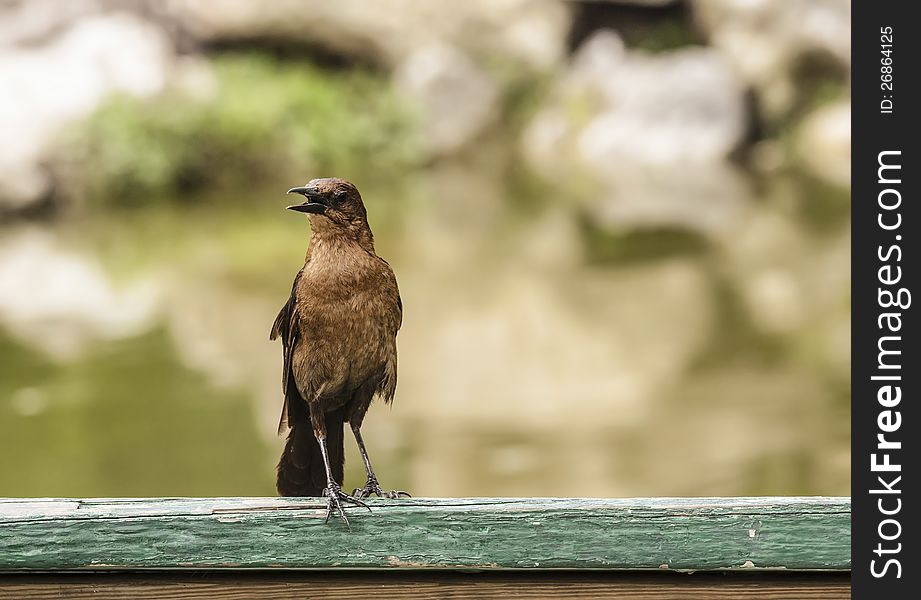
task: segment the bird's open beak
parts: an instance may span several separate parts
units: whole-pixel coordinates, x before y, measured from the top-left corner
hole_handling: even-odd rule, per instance
[[[295,193],[303,195],[307,199],[304,203],[285,207],[289,210],[306,213],[315,214],[323,214],[328,207],[322,196],[317,188],[308,186],[309,187],[297,187],[289,189],[287,194]]]

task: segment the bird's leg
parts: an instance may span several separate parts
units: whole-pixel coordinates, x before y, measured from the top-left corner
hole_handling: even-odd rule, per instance
[[[327,486],[323,491],[328,499],[326,518],[327,523],[334,509],[350,529],[350,524],[342,505],[342,500],[371,510],[369,506],[360,500],[344,493],[339,485],[335,480],[332,474],[327,448],[325,435],[317,435],[317,440],[320,446],[327,477]]]
[[[374,494],[380,497],[384,497],[392,499],[397,499],[401,497],[412,497],[408,492],[396,490],[386,491],[381,488],[372,468],[363,439],[360,432],[360,424],[352,424],[351,427],[360,451],[367,473],[367,480],[365,485],[361,488],[356,488],[352,495],[358,498],[367,498]]]

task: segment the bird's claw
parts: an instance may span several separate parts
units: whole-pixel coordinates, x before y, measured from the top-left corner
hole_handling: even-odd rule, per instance
[[[359,498],[368,498],[373,494],[381,498],[398,499],[403,497],[410,498],[411,496],[408,492],[397,490],[384,491],[380,486],[376,479],[369,478],[364,487],[354,489],[352,496]]]
[[[339,485],[331,481],[323,491],[328,500],[325,522],[328,522],[334,510],[338,513],[338,515],[345,523],[347,527],[351,530],[350,523],[346,515],[342,503],[343,501],[366,508],[371,512],[371,508],[359,499],[344,493]]]

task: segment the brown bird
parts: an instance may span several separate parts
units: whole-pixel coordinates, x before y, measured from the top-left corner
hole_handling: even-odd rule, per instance
[[[360,500],[373,494],[393,498],[408,494],[399,491],[383,492],[375,476],[360,431],[367,410],[375,396],[391,403],[395,392],[397,377],[396,336],[402,321],[402,303],[394,274],[387,261],[377,256],[361,195],[353,184],[340,178],[312,179],[306,186],[292,188],[287,192],[305,195],[306,202],[286,208],[308,214],[312,232],[303,268],[296,275],[291,294],[272,325],[270,339],[282,338],[284,361],[282,379],[284,403],[279,426],[279,435],[288,430],[286,445],[277,467],[277,490],[281,496],[327,496],[327,521],[334,509],[348,525],[342,502],[368,507]],[[349,422],[365,465],[368,481],[351,496],[342,492],[344,460],[343,423]]]

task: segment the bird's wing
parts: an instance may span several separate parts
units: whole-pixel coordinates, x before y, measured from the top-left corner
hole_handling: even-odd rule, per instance
[[[396,328],[395,333],[401,328],[403,316],[403,305],[395,275],[388,261],[378,256],[376,258],[382,262],[385,268],[385,272],[389,277],[397,296],[396,299],[397,312],[396,319]]]
[[[302,271],[298,271],[294,279],[290,296],[279,312],[272,326],[269,339],[274,340],[281,336],[283,345],[287,346],[290,329],[291,317],[295,310],[296,296],[296,291]]]
[[[395,346],[390,357],[384,367],[384,372],[380,382],[376,390],[376,394],[383,399],[384,403],[390,403],[394,399],[397,380],[397,354]],[[403,318],[403,305],[397,282],[389,263],[385,260],[379,257],[386,267],[386,270],[393,285],[393,289],[396,293],[396,300],[393,335],[395,336],[401,327]]]
[[[282,341],[283,353],[282,387],[284,395],[284,403],[280,418],[278,429],[279,435],[286,433],[292,420],[301,416],[302,411],[306,415],[304,403],[297,388],[292,372],[292,363],[293,353],[299,337],[298,318],[296,302],[296,290],[301,274],[300,270],[294,280],[291,294],[288,300],[279,312],[273,324],[270,335],[270,340],[274,340],[280,337]]]

